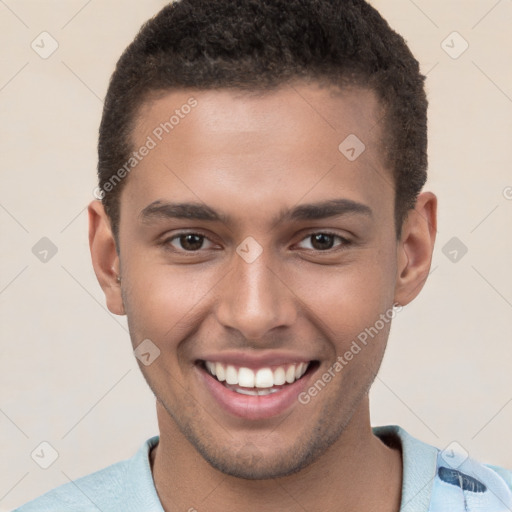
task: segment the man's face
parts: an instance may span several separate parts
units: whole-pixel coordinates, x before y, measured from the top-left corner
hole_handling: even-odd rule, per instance
[[[130,174],[121,196],[119,240],[123,300],[134,348],[148,338],[161,351],[157,360],[141,368],[165,414],[161,436],[183,437],[213,466],[229,474],[249,478],[269,478],[296,472],[323,454],[347,428],[367,423],[367,392],[382,359],[390,323],[386,323],[350,361],[332,371],[337,358],[349,351],[354,340],[394,306],[397,271],[397,246],[394,221],[394,191],[380,143],[382,111],[373,93],[359,89],[336,94],[331,89],[297,85],[258,95],[229,91],[176,91],[143,106],[134,133],[134,148],[140,148],[151,137],[156,144]],[[182,115],[169,133],[154,131],[178,109]],[[312,397],[307,390],[331,368],[331,380]],[[210,374],[211,369],[221,379],[228,372],[229,387]],[[197,101],[197,106],[180,110],[192,97]],[[251,384],[253,375],[261,387]],[[297,400],[306,393],[311,399]]]

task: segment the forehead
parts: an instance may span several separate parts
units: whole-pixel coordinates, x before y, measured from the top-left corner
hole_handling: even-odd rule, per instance
[[[313,141],[324,138],[327,132],[338,138],[356,131],[367,146],[378,144],[381,136],[380,126],[384,111],[373,90],[354,87],[339,89],[332,86],[297,82],[283,85],[277,89],[266,91],[243,91],[235,89],[196,90],[190,89],[153,93],[138,111],[134,131],[134,144],[142,142],[147,135],[170,135],[177,140],[182,134],[189,139],[192,134],[186,128],[193,123],[195,129],[200,127],[202,134],[207,132],[214,140],[194,140],[198,149],[202,146],[206,147],[208,142],[213,145],[228,137],[232,140],[235,136],[244,141],[257,131],[261,141],[265,142],[264,136],[273,141],[277,130],[281,139],[292,143],[303,137]],[[168,132],[163,126],[167,123],[173,126],[167,125]]]
[[[244,206],[245,214],[253,206],[280,209],[290,204],[342,197],[361,202],[392,203],[394,191],[390,170],[386,169],[381,143],[383,110],[373,91],[357,88],[339,90],[332,87],[296,83],[283,86],[274,91],[254,92],[234,90],[179,90],[168,92],[145,103],[138,113],[132,140],[135,149],[152,146],[130,174],[124,195],[132,206],[141,210],[153,201],[162,199],[213,202],[220,206]]]

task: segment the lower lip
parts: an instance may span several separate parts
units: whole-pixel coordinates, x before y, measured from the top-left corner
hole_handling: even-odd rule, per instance
[[[221,408],[230,414],[242,418],[252,420],[267,419],[281,414],[289,409],[294,403],[298,403],[298,395],[306,388],[310,375],[308,372],[300,379],[291,384],[286,385],[279,391],[263,396],[244,395],[231,390],[226,387],[201,367],[197,366],[196,368],[202,381]]]

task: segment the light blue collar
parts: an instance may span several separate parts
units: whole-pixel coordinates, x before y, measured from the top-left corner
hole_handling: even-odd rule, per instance
[[[422,442],[409,435],[407,432],[397,425],[392,425],[388,426],[373,427],[374,434],[379,438],[394,437],[399,439],[401,444],[403,464],[402,493],[400,512],[428,512],[434,480],[436,475],[438,449]]]

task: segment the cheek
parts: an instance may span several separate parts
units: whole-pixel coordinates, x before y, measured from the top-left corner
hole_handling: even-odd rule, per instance
[[[392,278],[378,264],[373,267],[366,266],[360,269],[343,270],[338,269],[337,274],[329,279],[317,279],[318,284],[310,299],[310,306],[318,316],[319,324],[323,326],[325,335],[329,338],[332,350],[325,372],[330,372],[325,378],[332,378],[335,383],[331,392],[338,397],[340,407],[346,406],[345,401],[367,390],[380,366],[386,346],[392,320],[396,314],[393,310]]]
[[[138,257],[134,254],[126,255],[130,265],[123,268],[123,273],[126,277],[125,303],[131,330],[137,339],[149,338],[168,348],[172,344],[172,340],[178,340],[188,332],[192,326],[198,322],[198,317],[218,281],[223,277],[209,270],[202,269],[198,266],[193,269],[189,266],[173,266],[155,262],[151,263],[142,257]]]
[[[293,278],[291,287],[301,299],[307,307],[329,331],[328,336],[342,337],[346,341],[347,337],[356,336],[367,327],[373,325],[378,318],[380,314],[384,314],[391,308],[394,294],[393,282],[394,276],[388,265],[382,260],[370,263],[367,259],[363,264],[356,264],[339,267],[311,267],[310,272],[298,272]]]

